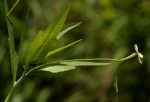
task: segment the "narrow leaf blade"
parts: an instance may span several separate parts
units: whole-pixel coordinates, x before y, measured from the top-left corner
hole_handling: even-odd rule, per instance
[[[69,44],[62,47],[56,49],[48,53],[45,58],[46,58],[58,52],[60,52],[60,51],[65,49],[81,41],[83,39],[79,39],[81,40],[78,40]]]
[[[47,71],[53,73],[55,73],[67,71],[72,70],[77,68],[75,66],[61,65],[57,65],[55,66],[51,66],[43,68],[40,70],[38,71]]]
[[[35,72],[39,70],[41,70],[45,68],[50,68],[48,67],[53,68],[53,66],[72,66],[76,67],[81,66],[104,66],[112,64],[110,63],[103,63],[97,62],[83,61],[76,61],[72,60],[74,61],[64,61],[49,63],[41,65],[38,66],[32,69],[25,74],[28,75]],[[67,72],[67,67],[66,70]],[[59,68],[58,70],[60,70]]]
[[[14,31],[13,27],[11,23],[11,17],[9,16],[7,16],[9,10],[8,7],[7,0],[4,0],[5,7],[6,15],[7,24],[9,37],[8,40],[9,44],[10,56],[11,68],[12,72],[13,82],[15,82],[17,73],[18,63],[18,58],[17,54],[15,50],[14,35]]]
[[[110,63],[103,63],[97,62],[83,61],[63,61],[59,63],[62,64],[73,66],[103,66],[110,65]]]
[[[80,25],[82,22],[79,22],[70,24],[64,26],[63,29],[56,38],[57,38],[58,41],[65,33],[66,33],[70,30]]]

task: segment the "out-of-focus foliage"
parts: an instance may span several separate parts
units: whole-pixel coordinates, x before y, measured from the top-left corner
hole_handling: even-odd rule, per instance
[[[108,57],[117,58],[121,58],[130,54],[135,51],[134,50],[133,46],[136,42],[139,47],[139,51],[144,55],[144,60],[142,65],[139,64],[137,58],[126,62],[122,63],[119,69],[118,79],[119,95],[120,102],[146,102],[150,101],[149,95],[150,93],[150,53],[149,55],[150,47],[150,1],[146,0],[75,0],[21,0],[15,9],[12,13],[13,19],[12,23],[15,28],[15,38],[16,48],[18,52],[19,47],[20,39],[23,28],[28,7],[30,8],[30,11],[26,27],[24,31],[24,39],[22,43],[21,50],[22,48],[19,58],[19,69],[17,79],[21,73],[23,69],[22,64],[24,64],[24,59],[27,49],[27,48],[35,36],[39,29],[43,29],[67,6],[65,5],[71,4],[71,9],[68,16],[66,23],[78,22],[82,21],[83,23],[78,27],[70,31],[62,38],[60,40],[58,47],[77,39],[82,38],[83,40],[82,42],[50,57],[46,62],[52,61],[56,61],[64,59],[81,58]],[[82,67],[78,69],[58,74],[52,74],[46,73],[40,76],[40,73],[36,73],[36,75],[31,76],[22,83],[15,92],[13,96],[13,102],[116,102],[117,98],[113,85],[116,73],[117,63],[112,63],[114,64],[108,67]],[[0,3],[0,64],[1,68],[0,75],[0,90],[1,94],[0,101],[3,101],[8,92],[11,81],[11,72],[9,63],[8,36],[4,9],[3,0],[1,0]],[[11,8],[16,0],[8,0],[9,5]]]

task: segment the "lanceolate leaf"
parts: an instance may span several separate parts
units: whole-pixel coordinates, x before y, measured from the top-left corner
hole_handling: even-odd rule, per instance
[[[39,66],[37,66],[29,70],[28,72],[26,73],[26,75],[32,74],[30,74],[40,70],[39,71],[45,68],[55,68],[59,66],[65,67],[64,66],[68,66],[68,65],[60,64],[60,63],[47,63],[47,64],[39,65]],[[69,67],[67,67],[67,70]],[[72,67],[71,67],[72,70]],[[55,67],[55,66],[57,66]],[[54,70],[55,70],[55,69]],[[65,69],[64,69],[65,70]]]
[[[46,67],[38,71],[47,71],[52,73],[56,73],[61,72],[72,70],[76,68],[75,66],[61,65],[55,65],[57,66],[52,66]]]
[[[28,75],[34,72],[39,71],[44,69],[46,71],[50,70],[54,72],[55,72],[54,70],[56,70],[56,73],[57,72],[61,72],[69,70],[75,69],[75,67],[82,66],[104,66],[112,64],[110,63],[102,63],[98,62],[84,61],[77,61],[72,60],[68,61],[63,61],[51,63],[47,63],[47,64],[40,65],[32,69],[28,72],[25,74]],[[54,69],[52,69],[53,67]]]
[[[76,22],[78,23],[74,23],[68,24],[64,26],[62,31],[61,31],[57,37],[57,40],[61,38],[65,33],[74,28],[80,25],[82,23],[80,22]]]
[[[16,78],[18,63],[18,57],[15,50],[14,37],[14,31],[13,27],[11,23],[11,19],[10,16],[7,16],[8,12],[8,9],[7,0],[4,0],[5,5],[6,17],[8,30],[9,36],[8,40],[9,44],[10,56],[11,68],[12,72],[13,82],[15,82]]]
[[[76,66],[103,66],[111,64],[109,63],[104,63],[96,62],[82,61],[65,61],[63,62],[63,61],[59,63],[61,64],[69,65]]]
[[[58,48],[48,53],[45,58],[46,58],[56,53],[69,47],[79,42],[80,41],[82,41],[80,40],[82,39],[78,40],[65,46]]]
[[[43,59],[50,50],[50,49],[56,42],[57,41],[56,38],[60,32],[63,26],[67,16],[69,10],[69,6],[62,14],[63,15],[61,15],[48,26],[48,27],[44,32],[43,30],[39,31],[36,37],[29,47],[28,50],[27,55],[25,61],[25,68],[29,66],[30,63],[36,63]]]

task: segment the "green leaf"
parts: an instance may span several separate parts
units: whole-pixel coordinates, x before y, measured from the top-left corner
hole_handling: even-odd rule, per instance
[[[56,53],[69,47],[81,41],[83,39],[79,39],[81,40],[78,40],[69,44],[62,47],[56,49],[48,53],[45,58],[46,58]]]
[[[110,63],[104,63],[96,62],[82,61],[63,61],[59,63],[62,64],[73,66],[101,66],[110,65]]]
[[[70,69],[71,70],[75,69],[75,66],[65,65],[64,64],[60,64],[60,63],[47,63],[47,64],[40,65],[33,68],[29,70],[28,72],[26,73],[26,77],[28,75],[38,71],[42,71],[43,68],[46,72],[47,68],[50,70],[54,73],[54,72],[59,72],[59,71],[62,72],[62,71],[66,71]],[[58,69],[56,69],[57,67]],[[58,68],[59,67],[59,68]],[[52,69],[53,68],[53,69]],[[60,69],[61,68],[61,69]],[[55,71],[56,70],[56,71]]]
[[[62,31],[61,31],[57,37],[57,40],[61,38],[65,33],[74,28],[80,25],[82,22],[76,22],[78,23],[74,23],[68,24],[64,26]]]
[[[90,58],[88,59],[73,59],[68,61],[119,61],[117,59],[105,58]]]
[[[54,46],[57,40],[56,39],[56,38],[60,32],[63,26],[65,21],[70,7],[68,6],[66,10],[61,14],[63,15],[61,15],[49,25],[47,29],[44,32],[43,30],[39,31],[33,42],[31,44],[28,49],[27,55],[25,61],[25,68],[27,68],[28,67],[30,63],[37,63],[41,61],[47,54],[50,50],[52,46]]]
[[[10,55],[11,68],[12,72],[13,82],[15,82],[17,73],[18,63],[18,58],[17,54],[15,50],[14,35],[14,30],[12,25],[11,18],[10,16],[7,16],[9,9],[8,11],[8,7],[7,0],[4,0],[5,7],[6,15],[7,24],[9,37],[8,38],[9,45]]]
[[[30,70],[25,74],[28,75],[39,70],[41,70],[47,68],[54,68],[52,67],[57,68],[54,66],[66,66],[67,68],[66,69],[62,69],[62,70],[68,71],[67,70],[68,67],[69,69],[70,65],[73,69],[73,67],[84,66],[104,66],[112,64],[110,63],[103,63],[97,62],[83,61],[77,61],[72,60],[68,61],[64,61],[49,63],[41,65],[40,65]],[[62,71],[61,70],[61,69],[59,69],[58,70]]]
[[[47,71],[53,73],[55,73],[67,71],[72,70],[77,68],[75,66],[61,65],[55,65],[57,66],[52,66],[46,67],[38,71]]]

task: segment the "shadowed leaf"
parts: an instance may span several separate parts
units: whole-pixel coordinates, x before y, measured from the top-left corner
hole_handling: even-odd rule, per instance
[[[11,18],[11,16],[7,16],[8,12],[8,9],[7,0],[4,0],[6,15],[7,24],[8,30],[8,35],[9,35],[8,39],[9,45],[10,56],[11,68],[12,72],[13,82],[15,82],[17,73],[18,63],[18,58],[17,54],[15,50],[14,35],[14,29],[12,25]]]

